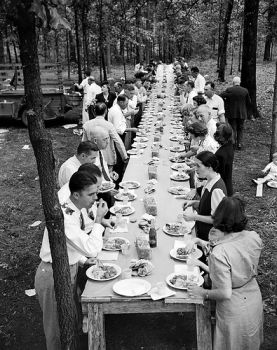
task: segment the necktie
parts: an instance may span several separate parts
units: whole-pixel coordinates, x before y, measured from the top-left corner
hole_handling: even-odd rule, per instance
[[[80,224],[81,230],[84,230],[85,229],[85,225],[84,218],[82,212],[80,214]]]
[[[110,181],[110,179],[107,173],[106,172],[105,167],[104,169],[103,158],[101,151],[99,151],[99,156],[101,168],[103,176],[106,181]]]

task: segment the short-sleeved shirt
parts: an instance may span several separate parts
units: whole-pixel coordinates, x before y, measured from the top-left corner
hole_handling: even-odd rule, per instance
[[[224,102],[222,98],[216,94],[214,94],[211,99],[206,97],[206,105],[210,107],[211,108],[211,112],[212,118],[218,121],[220,115],[225,113]]]

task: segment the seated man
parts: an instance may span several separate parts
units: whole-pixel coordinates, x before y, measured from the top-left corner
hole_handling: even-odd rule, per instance
[[[64,227],[66,238],[67,251],[70,268],[72,291],[76,291],[76,277],[79,263],[83,264],[90,263],[90,259],[86,257],[95,258],[102,248],[103,243],[102,236],[104,229],[101,223],[108,209],[106,203],[100,200],[95,219],[94,224],[87,229],[84,218],[86,210],[90,208],[97,198],[97,178],[93,175],[86,172],[78,171],[72,175],[69,182],[70,196],[67,201],[62,207],[64,218]],[[43,314],[43,323],[47,346],[48,350],[61,350],[60,335],[56,301],[55,296],[52,265],[52,259],[47,228],[45,229],[40,254],[41,262],[37,270],[35,278],[35,287]]]
[[[96,159],[97,155],[97,153],[94,149],[94,148],[93,144],[89,141],[85,141],[80,143],[77,149],[77,154],[71,157],[61,165],[58,175],[58,183],[61,188],[64,184],[68,183],[72,175],[77,171],[81,164],[90,163],[94,163]]]

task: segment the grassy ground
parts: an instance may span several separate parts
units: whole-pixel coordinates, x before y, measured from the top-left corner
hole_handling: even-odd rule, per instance
[[[32,150],[22,150],[23,145],[30,144],[27,130],[22,128],[20,124],[1,124],[9,130],[5,142],[0,144],[1,153],[0,186],[1,197],[0,206],[0,323],[0,350],[41,350],[45,349],[40,310],[35,297],[26,297],[24,290],[33,288],[34,273],[39,262],[39,251],[43,233],[44,219],[40,201],[39,183],[36,179],[37,175],[36,165]],[[264,245],[260,262],[258,279],[263,295],[265,315],[265,341],[262,350],[277,349],[277,319],[274,307],[276,292],[275,288],[277,269],[276,257],[277,239],[275,235],[277,230],[276,210],[277,206],[277,191],[264,186],[263,198],[255,198],[255,187],[251,181],[269,161],[272,96],[273,96],[274,64],[260,64],[258,66],[258,101],[263,115],[260,120],[246,122],[244,149],[235,153],[234,174],[234,188],[246,201],[250,228],[256,230],[262,237]],[[107,322],[109,336],[108,343],[110,349],[195,349],[195,341],[186,337],[183,329],[187,329],[183,315],[178,315],[177,327],[169,316],[163,320],[159,317],[145,318],[124,318],[118,323],[118,319],[110,318]],[[55,155],[60,163],[73,154],[79,141],[79,137],[73,134],[71,129],[67,130],[58,125],[53,125],[48,129],[52,136]],[[203,73],[215,78],[215,61],[205,61],[198,65],[203,68]],[[34,228],[28,226],[37,220],[41,220],[42,224]],[[228,83],[217,86],[219,90],[224,89]],[[123,336],[118,338],[124,328]],[[135,332],[130,326],[135,325]],[[186,347],[181,345],[186,340]],[[132,346],[127,340],[132,340]],[[232,78],[228,76],[229,83]]]

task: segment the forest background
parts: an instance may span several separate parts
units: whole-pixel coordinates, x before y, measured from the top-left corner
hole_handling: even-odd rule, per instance
[[[185,57],[190,66],[197,64],[201,71],[216,81],[219,92],[229,84],[233,75],[242,73],[242,85],[247,86],[252,96],[254,117],[259,117],[256,121],[247,123],[246,147],[244,151],[236,155],[234,177],[235,188],[247,201],[251,227],[261,234],[265,244],[259,274],[265,305],[265,349],[276,349],[276,264],[273,253],[276,248],[276,195],[274,190],[265,189],[264,197],[259,199],[254,198],[254,188],[249,185],[250,181],[268,161],[271,153],[276,149],[276,97],[276,91],[273,87],[275,71],[272,61],[276,59],[276,29],[277,1],[193,0],[189,1],[173,0],[155,1],[105,0],[89,1],[49,0],[45,1],[35,0],[16,1],[3,0],[0,5],[0,63],[22,64],[25,90],[29,109],[29,134],[35,157],[20,152],[22,144],[30,142],[26,131],[13,124],[2,148],[1,191],[1,272],[0,286],[3,310],[0,315],[0,344],[5,349],[30,349],[43,348],[43,339],[41,327],[41,315],[35,298],[29,299],[23,294],[25,289],[32,288],[43,228],[30,229],[29,224],[39,218],[47,224],[52,220],[55,224],[49,231],[62,236],[63,228],[62,217],[57,209],[55,166],[56,160],[63,161],[74,153],[78,140],[76,136],[55,126],[45,130],[42,118],[40,75],[39,63],[58,63],[57,82],[61,82],[61,77],[66,76],[68,80],[81,80],[85,68],[92,68],[99,82],[111,76],[133,78],[133,65],[141,60],[148,62],[151,58],[169,63],[177,56]],[[65,242],[60,247],[50,233],[50,242],[53,248],[53,257],[56,261],[56,294],[60,304],[69,291],[68,270],[61,267],[66,265]],[[72,342],[75,326],[69,311],[61,322],[64,346],[70,343],[70,348],[76,348],[76,343]],[[36,179],[39,174],[41,193]],[[165,341],[164,348],[171,349]],[[70,309],[71,299],[66,306]],[[39,200],[41,194],[42,207]]]

